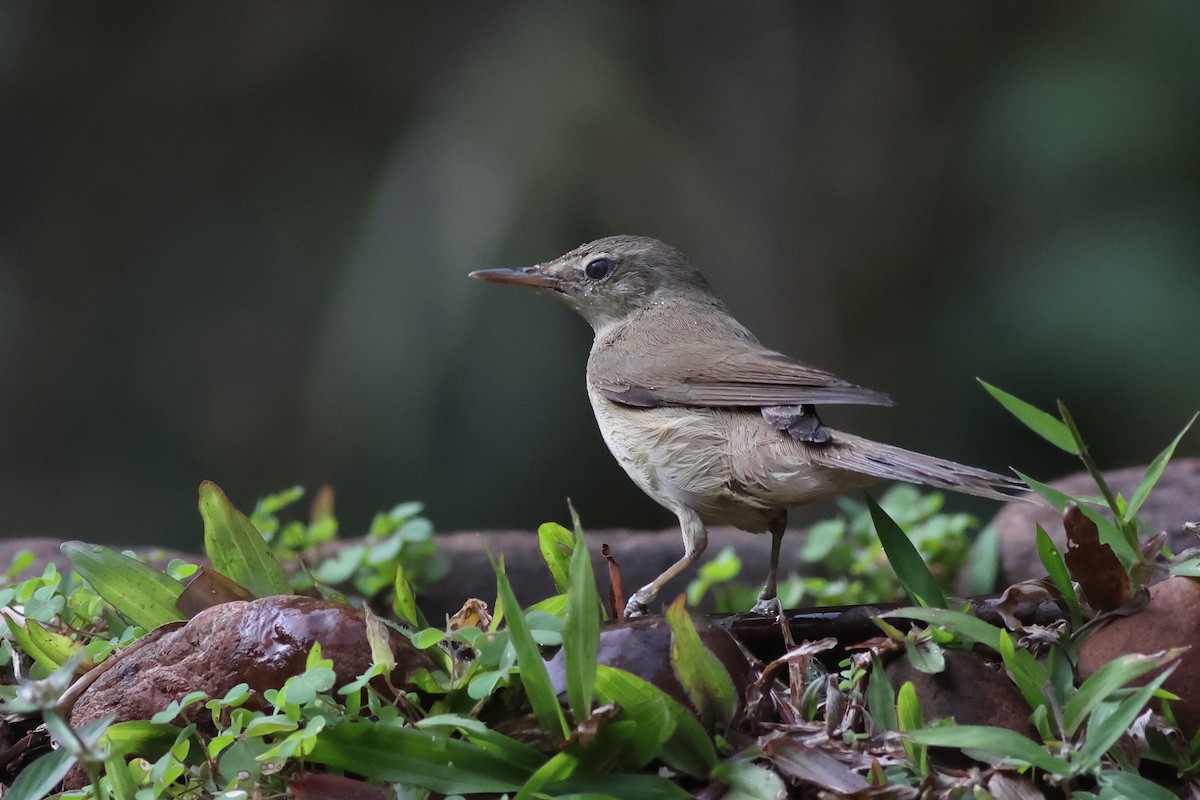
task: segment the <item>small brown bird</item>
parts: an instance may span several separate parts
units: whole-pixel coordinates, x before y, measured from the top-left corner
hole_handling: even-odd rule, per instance
[[[470,272],[470,277],[492,282],[527,286],[559,297],[583,316],[596,334],[587,365],[587,392],[603,437],[616,460],[645,493],[678,516],[684,540],[684,556],[628,600],[627,616],[641,615],[668,581],[697,560],[707,545],[706,525],[727,524],[754,533],[770,531],[772,538],[771,568],[754,610],[766,613],[775,608],[777,562],[789,508],[885,480],[898,480],[999,500],[1019,485],[1011,478],[825,428],[815,410],[817,404],[891,405],[890,398],[765,348],[711,293],[701,273],[674,248],[649,237],[613,236],[587,243],[549,262],[520,269],[492,269]]]

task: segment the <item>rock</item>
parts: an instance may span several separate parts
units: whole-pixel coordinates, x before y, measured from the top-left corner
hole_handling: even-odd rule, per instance
[[[1130,653],[1150,654],[1176,647],[1191,647],[1183,655],[1176,669],[1163,685],[1164,689],[1180,697],[1170,705],[1184,735],[1190,739],[1200,728],[1200,650],[1193,645],[1200,640],[1200,617],[1194,612],[1200,604],[1200,581],[1184,577],[1172,577],[1150,588],[1150,600],[1139,612],[1123,617],[1118,617],[1090,635],[1080,646],[1078,667],[1081,677],[1085,679],[1119,656]],[[1155,670],[1133,683],[1141,686],[1159,673]]]
[[[1062,552],[1066,541],[1061,515],[1038,498],[1038,504],[1009,503],[1000,510],[991,522],[997,531],[1000,544],[1000,585],[1004,586],[1046,575],[1036,552],[1036,525],[1041,524]],[[1168,531],[1170,548],[1176,553],[1200,544],[1195,535],[1183,529],[1184,522],[1200,521],[1200,459],[1177,458],[1169,463],[1158,483],[1139,512],[1153,532]],[[1103,473],[1113,491],[1129,498],[1141,481],[1145,467],[1133,467]],[[1094,496],[1099,493],[1090,475],[1082,471],[1053,482],[1051,486],[1067,494]]]
[[[619,668],[651,683],[687,708],[696,711],[675,672],[670,655],[672,634],[665,618],[660,616],[648,616],[607,625],[601,630],[597,662],[602,665]],[[744,704],[747,690],[754,678],[748,660],[732,637],[724,629],[696,619],[696,625],[701,641],[719,660],[729,674],[740,704]],[[562,650],[546,663],[554,690],[560,694],[566,691],[565,662]]]
[[[75,728],[110,713],[115,714],[117,722],[148,718],[188,693],[198,690],[218,699],[240,682],[248,683],[252,693],[247,708],[266,708],[263,691],[280,688],[288,678],[303,671],[308,654],[314,642],[320,642],[323,656],[333,661],[338,686],[343,685],[359,677],[372,663],[363,615],[356,609],[330,601],[298,596],[274,596],[247,602],[232,602],[212,607],[174,629],[148,634],[157,638],[120,656],[81,694],[70,713],[70,722]],[[394,685],[402,686],[420,669],[433,667],[432,661],[403,636],[387,628],[398,666],[392,676]],[[211,732],[211,715],[201,704],[184,711],[190,721]]]
[[[990,664],[973,652],[961,650],[945,650],[945,671],[935,674],[920,672],[905,658],[895,658],[884,668],[887,678],[897,692],[905,682],[912,682],[921,706],[923,718],[927,723],[938,719],[951,718],[961,725],[985,725],[1006,728],[1036,739],[1037,733],[1029,718],[1032,711],[1019,690],[998,665]]]

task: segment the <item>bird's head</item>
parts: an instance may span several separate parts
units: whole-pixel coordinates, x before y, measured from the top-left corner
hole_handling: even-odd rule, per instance
[[[527,286],[557,296],[577,311],[597,330],[624,319],[649,306],[687,297],[708,298],[708,287],[702,275],[678,251],[658,240],[647,237],[621,235],[603,238],[580,246],[556,259],[533,266],[515,269],[486,269],[470,273],[470,277],[491,282]]]

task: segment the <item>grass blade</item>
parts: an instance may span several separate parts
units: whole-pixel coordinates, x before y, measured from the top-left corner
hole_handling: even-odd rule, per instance
[[[592,565],[581,530],[575,536],[574,548],[570,560],[567,590],[567,608],[562,635],[568,700],[576,722],[581,722],[590,716],[595,684],[599,642],[600,608]]]
[[[479,793],[514,793],[529,778],[529,773],[516,764],[487,752],[471,743],[452,737],[445,733],[351,721],[323,730],[317,735],[313,749],[306,757],[310,761],[353,772],[378,781],[406,784],[449,795]]]
[[[871,496],[867,494],[866,499],[877,534],[890,563],[900,582],[913,602],[923,606],[944,608],[947,604],[944,596],[916,548],[901,528],[876,502]]]
[[[570,730],[550,680],[540,651],[511,587],[502,563],[493,562],[497,578],[497,595],[501,604],[513,645],[516,651],[521,681],[539,724],[546,733],[569,738]]]
[[[980,379],[976,380],[1005,408],[1027,427],[1047,441],[1068,453],[1078,456],[1079,452],[1077,444],[1069,429],[1062,421],[1034,406]]]
[[[1125,516],[1125,522],[1131,522],[1161,476],[1167,464],[1172,457],[1177,446],[1183,437],[1193,425],[1200,414],[1195,414],[1174,439],[1153,461],[1147,469],[1141,481],[1129,501]]]
[[[928,746],[947,747],[984,754],[996,759],[1022,762],[1058,775],[1069,775],[1072,770],[1071,764],[1064,760],[1050,755],[1042,746],[1022,735],[1008,729],[988,726],[951,725],[910,731],[905,734],[911,741]]]
[[[1077,630],[1082,624],[1082,613],[1078,597],[1068,570],[1061,554],[1046,532],[1039,523],[1036,527],[1037,535],[1037,549],[1040,560],[1051,580],[1067,605],[1071,623],[1071,630]]]

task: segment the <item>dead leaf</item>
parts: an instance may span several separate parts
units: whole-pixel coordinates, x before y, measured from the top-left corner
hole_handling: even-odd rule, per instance
[[[610,546],[606,542],[602,547],[602,554],[608,562],[609,582],[609,599],[611,611],[613,618],[619,620],[624,619],[625,600],[619,563],[611,553]]]
[[[1110,546],[1100,542],[1097,525],[1073,504],[1064,515],[1064,526],[1067,536],[1067,549],[1063,558],[1072,576],[1079,584],[1084,595],[1091,606],[1100,611],[1110,611],[1127,603],[1131,596],[1129,576]]]

